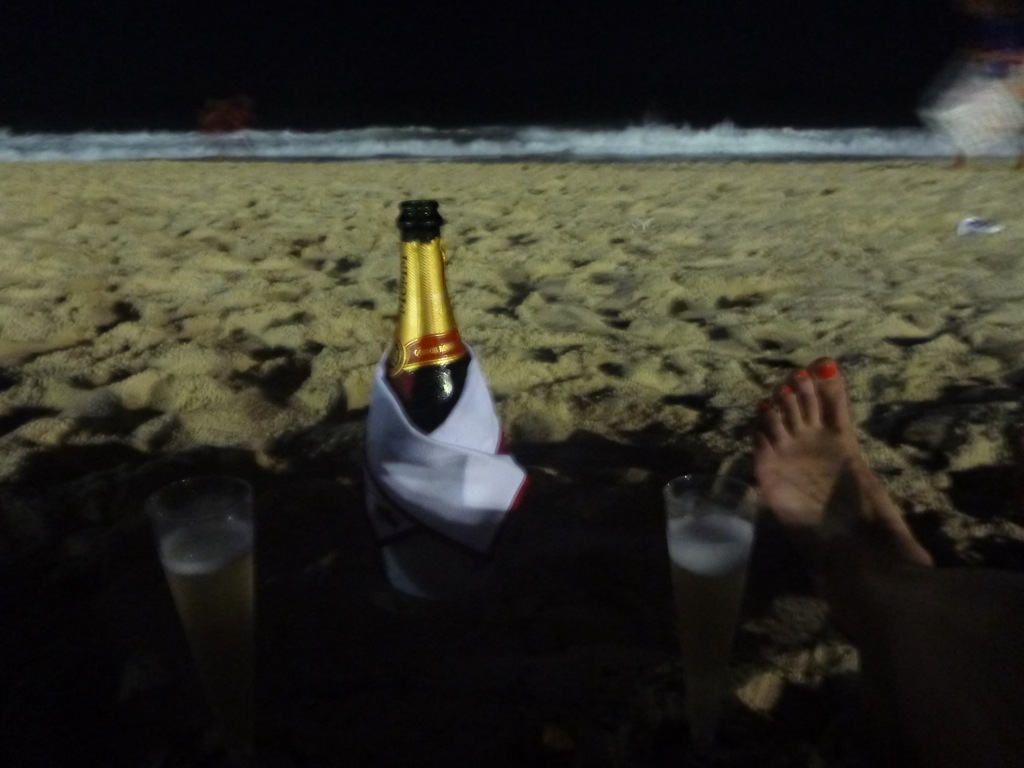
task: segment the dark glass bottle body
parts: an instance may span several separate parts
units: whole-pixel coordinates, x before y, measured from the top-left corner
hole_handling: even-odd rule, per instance
[[[402,201],[397,223],[400,236],[401,276],[401,299],[394,340],[388,362],[387,380],[411,422],[428,434],[442,424],[456,404],[464,387],[470,356],[462,342],[448,295],[445,274],[446,255],[441,234],[442,219],[435,200]]]

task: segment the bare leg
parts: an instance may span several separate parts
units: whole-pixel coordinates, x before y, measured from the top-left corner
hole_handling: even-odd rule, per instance
[[[833,360],[822,359],[794,375],[762,409],[762,420],[755,438],[755,471],[762,496],[776,518],[798,536],[814,559],[819,588],[835,619],[860,648],[868,705],[876,721],[883,721],[923,766],[1007,766],[1024,764],[1024,575],[979,569],[937,569],[904,523],[900,511],[866,463],[850,419],[843,378]]]

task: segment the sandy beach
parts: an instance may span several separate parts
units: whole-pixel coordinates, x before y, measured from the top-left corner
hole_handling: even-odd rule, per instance
[[[1020,425],[1024,377],[1024,179],[1005,159],[954,171],[943,161],[590,163],[172,163],[6,164],[0,168],[0,736],[11,765],[212,766],[209,718],[142,511],[143,498],[167,481],[212,470],[240,475],[256,487],[261,741],[294,766],[676,766],[689,764],[660,499],[661,485],[685,471],[724,469],[749,479],[749,437],[756,406],[792,368],[828,353],[843,362],[867,455],[907,511],[909,525],[944,567],[1024,567],[1024,516],[1017,504],[1007,436]],[[448,282],[459,326],[487,375],[512,452],[531,472],[531,492],[499,543],[500,588],[480,600],[437,604],[402,598],[387,587],[363,510],[361,449],[373,367],[389,344],[398,304],[397,209],[408,198],[436,198],[447,221]],[[795,552],[767,516],[760,525],[735,652],[736,702],[722,729],[721,766],[849,766],[856,757],[857,653],[827,621]],[[1003,226],[998,233],[959,237],[956,224],[973,215]]]

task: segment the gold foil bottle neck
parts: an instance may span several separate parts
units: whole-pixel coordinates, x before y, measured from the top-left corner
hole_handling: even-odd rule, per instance
[[[446,364],[462,357],[466,351],[461,341],[447,292],[444,268],[447,256],[443,241],[438,237],[428,242],[413,241],[401,243],[402,289],[396,334],[389,361],[389,376],[428,365]]]

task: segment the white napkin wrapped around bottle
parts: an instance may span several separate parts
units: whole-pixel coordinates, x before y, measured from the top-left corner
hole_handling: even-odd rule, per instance
[[[385,378],[386,354],[375,369],[366,429],[366,497],[368,515],[381,548],[389,578],[397,589],[424,597],[443,597],[447,593],[470,591],[489,570],[491,553],[507,514],[514,509],[526,488],[527,474],[510,455],[501,452],[503,436],[491,393],[472,351],[463,391],[446,420],[430,434],[424,433],[409,420]]]

